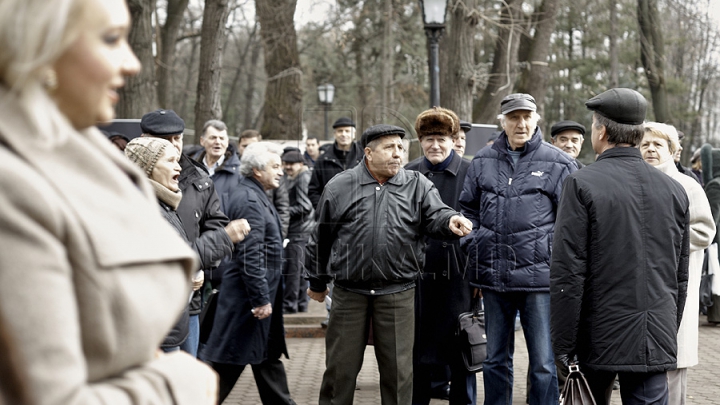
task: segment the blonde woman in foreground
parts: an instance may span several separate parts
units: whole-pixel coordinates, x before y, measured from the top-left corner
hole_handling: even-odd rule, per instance
[[[1,0],[0,5],[0,247],[0,312],[7,322],[9,336],[15,341],[31,404],[116,404],[215,404],[217,379],[212,370],[185,353],[160,354],[157,349],[187,301],[195,254],[159,214],[154,194],[146,177],[92,126],[114,118],[114,107],[125,76],[136,74],[141,67],[127,44],[129,13],[124,0]]]

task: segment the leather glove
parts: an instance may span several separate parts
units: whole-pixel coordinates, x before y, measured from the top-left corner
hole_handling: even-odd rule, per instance
[[[575,362],[571,360],[571,354],[557,354],[555,357],[556,363],[562,364],[565,369],[569,369],[570,364]]]

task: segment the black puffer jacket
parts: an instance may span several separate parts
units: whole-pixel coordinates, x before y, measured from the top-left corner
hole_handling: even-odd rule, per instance
[[[308,195],[314,207],[317,207],[319,201],[325,187],[332,178],[339,173],[356,166],[363,160],[364,154],[362,147],[357,142],[353,142],[349,151],[345,152],[344,158],[339,157],[342,152],[337,149],[335,144],[327,148],[326,152],[318,157],[313,168],[312,175],[308,190]]]
[[[576,354],[581,364],[592,369],[622,372],[660,372],[676,368],[677,332],[682,317],[688,280],[689,230],[688,199],[683,187],[667,175],[644,162],[638,149],[630,147],[617,147],[604,151],[596,162],[570,175],[565,181],[558,211],[550,272],[551,324],[553,348],[556,355]]]
[[[334,279],[335,285],[358,293],[379,295],[395,293],[414,287],[416,278],[424,264],[425,234],[435,238],[458,239],[448,228],[450,218],[458,213],[443,203],[437,190],[431,182],[420,173],[402,169],[382,186],[371,176],[364,162],[359,165],[336,176],[327,185],[317,208],[317,225],[307,246],[306,267],[312,290],[318,292],[325,291],[327,283]]]

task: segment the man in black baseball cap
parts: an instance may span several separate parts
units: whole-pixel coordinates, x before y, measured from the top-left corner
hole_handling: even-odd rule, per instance
[[[583,125],[577,122],[568,120],[558,122],[551,127],[551,143],[555,146],[562,150],[573,158],[578,166],[578,168],[582,168],[584,165],[577,160],[577,158],[581,150],[586,129]]]

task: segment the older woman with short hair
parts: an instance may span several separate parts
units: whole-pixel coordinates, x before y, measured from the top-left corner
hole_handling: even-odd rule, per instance
[[[672,156],[679,148],[679,140],[677,131],[673,126],[654,122],[646,122],[645,132],[639,148],[645,161],[668,175],[682,185],[689,199],[690,235],[689,277],[683,318],[677,335],[677,369],[668,372],[669,405],[685,405],[687,381],[687,368],[698,364],[698,332],[699,290],[703,259],[703,250],[711,244],[715,234],[715,224],[709,203],[702,186],[692,178],[679,172]]]

